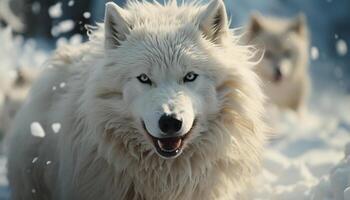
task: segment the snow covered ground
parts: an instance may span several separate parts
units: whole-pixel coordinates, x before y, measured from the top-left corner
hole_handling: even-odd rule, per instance
[[[315,89],[309,103],[309,113],[301,119],[292,113],[286,113],[280,114],[275,121],[274,126],[277,132],[267,146],[264,162],[264,168],[260,177],[258,177],[256,186],[252,195],[252,199],[261,200],[350,200],[350,95],[335,87],[328,87],[332,89],[324,89],[315,85]],[[21,66],[29,66],[38,67],[45,59],[48,53],[38,50],[33,41],[29,41],[24,44],[20,38],[13,38],[8,30],[0,30],[0,78],[4,78],[4,71],[12,67]],[[0,200],[4,199],[8,199],[9,191],[7,187],[6,172],[6,157],[0,156]]]
[[[350,200],[349,192],[350,188],[350,119],[349,111],[350,105],[350,95],[346,95],[342,94],[337,91],[322,91],[321,95],[315,95],[310,102],[310,113],[305,117],[300,119],[292,113],[283,113],[275,126],[278,131],[267,147],[264,163],[264,168],[262,173],[256,186],[255,199],[274,200]],[[344,198],[344,193],[347,188],[347,196]]]

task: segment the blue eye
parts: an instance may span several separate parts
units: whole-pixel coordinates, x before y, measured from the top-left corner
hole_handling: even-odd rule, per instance
[[[152,81],[151,80],[147,75],[143,73],[144,74],[142,74],[138,76],[137,77],[137,78],[141,83],[146,84],[152,85]]]
[[[184,82],[191,82],[195,81],[198,76],[199,75],[193,72],[188,72],[190,73],[187,73],[185,77],[183,79]]]

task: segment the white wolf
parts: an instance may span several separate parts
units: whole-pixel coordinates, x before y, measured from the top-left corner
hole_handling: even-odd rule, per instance
[[[32,68],[24,67],[18,68],[20,69],[9,71],[14,73],[13,79],[10,77],[4,78],[4,85],[8,85],[5,87],[0,89],[0,95],[4,99],[0,105],[0,133],[3,134],[7,133],[9,128],[11,125],[17,112],[21,107],[27,96],[34,80],[39,76],[40,70]]]
[[[106,3],[105,23],[90,33],[90,41],[82,45],[58,50],[49,62],[50,66],[33,87],[28,100],[16,118],[16,124],[11,134],[8,165],[8,175],[13,199],[100,200],[123,199],[165,200],[242,199],[238,196],[251,181],[259,166],[264,138],[264,125],[262,118],[264,97],[257,77],[251,68],[250,57],[254,56],[249,47],[235,45],[236,40],[229,31],[225,6],[221,0],[213,0],[210,4],[186,3],[179,5],[175,1],[162,5],[157,3],[129,2],[124,9],[113,3]]]
[[[293,19],[284,19],[272,17],[264,17],[257,13],[252,16],[249,24],[247,30],[249,40],[255,43],[262,43],[265,48],[265,54],[262,60],[256,67],[257,72],[263,81],[265,93],[269,98],[272,103],[283,109],[290,109],[299,112],[301,115],[305,109],[305,104],[310,88],[310,76],[308,70],[309,52],[309,41],[308,30],[305,18],[302,14]]]
[[[10,0],[1,0],[0,3],[0,21],[3,21],[8,25],[14,30],[18,32],[23,32],[25,28],[25,27],[23,23],[20,19],[20,18],[15,15],[12,11],[10,7]]]

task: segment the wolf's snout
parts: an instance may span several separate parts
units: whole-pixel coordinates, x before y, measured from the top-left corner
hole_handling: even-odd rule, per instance
[[[182,125],[182,120],[177,119],[174,115],[168,115],[164,114],[160,117],[159,122],[159,127],[162,132],[168,134],[174,134],[178,132],[181,129]]]

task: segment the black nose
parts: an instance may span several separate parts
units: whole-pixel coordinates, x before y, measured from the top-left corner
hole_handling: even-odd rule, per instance
[[[281,69],[279,67],[275,67],[274,70],[274,80],[277,82],[281,80],[283,75],[282,74]]]
[[[173,134],[177,132],[181,129],[182,125],[182,121],[177,119],[172,115],[165,115],[165,114],[161,116],[159,120],[159,127],[162,132],[168,134]]]

